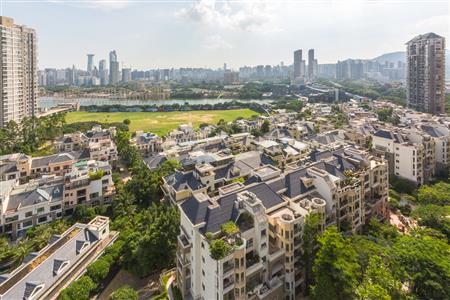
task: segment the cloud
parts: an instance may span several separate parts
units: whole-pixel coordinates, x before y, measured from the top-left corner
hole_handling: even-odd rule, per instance
[[[416,28],[420,31],[425,33],[426,32],[435,31],[438,35],[440,30],[441,34],[448,34],[449,26],[450,23],[448,15],[436,15],[438,16],[434,16],[427,18],[423,19],[416,23]]]
[[[233,48],[233,45],[232,45],[226,41],[219,35],[212,35],[206,39],[206,41],[204,45],[205,48],[213,50],[228,50]]]
[[[122,9],[130,5],[134,1],[128,0],[78,0],[80,1],[72,0],[67,0],[69,1],[61,0],[47,0],[47,2],[59,4],[64,4],[76,7],[81,7],[101,9],[107,10]]]
[[[227,3],[222,1],[208,0],[196,0],[187,8],[183,8],[175,13],[176,17],[195,23],[199,23],[205,25],[216,28],[264,33],[281,30],[274,25],[275,10],[278,6],[278,1],[270,0],[242,1]]]

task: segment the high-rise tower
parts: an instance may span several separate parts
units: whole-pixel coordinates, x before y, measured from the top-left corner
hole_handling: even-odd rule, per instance
[[[445,38],[433,33],[427,33],[414,38],[407,43],[407,102],[409,107],[422,111],[434,114],[445,113]]]
[[[301,75],[302,54],[302,49],[294,51],[294,68],[293,72],[294,78],[295,79],[299,78]]]
[[[109,53],[110,66],[109,73],[110,71],[109,78],[109,84],[114,85],[115,85],[118,83],[119,79],[119,64],[116,51],[114,50]]]
[[[93,67],[94,63],[93,65],[94,54],[87,54],[88,59],[87,66],[87,70],[88,74],[92,75]]]
[[[0,64],[2,67],[0,70],[0,127],[5,126],[9,121],[13,120],[19,122],[25,117],[30,117],[35,114],[37,101],[38,92],[37,81],[38,77],[37,67],[36,34],[35,30],[21,25],[15,24],[12,18],[0,16]]]
[[[309,49],[308,54],[308,77],[310,80],[314,78],[314,49]]]

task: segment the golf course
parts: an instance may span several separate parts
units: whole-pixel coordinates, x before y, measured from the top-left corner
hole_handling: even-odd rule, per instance
[[[250,109],[241,109],[237,110],[218,110],[175,112],[92,112],[80,111],[67,113],[65,122],[70,123],[94,121],[104,123],[121,122],[128,118],[131,122],[129,126],[131,132],[138,130],[142,130],[146,132],[152,132],[161,136],[166,134],[173,129],[177,128],[179,124],[190,123],[196,128],[202,123],[217,124],[221,118],[227,122],[232,121],[239,117],[248,118],[254,115],[260,114]]]

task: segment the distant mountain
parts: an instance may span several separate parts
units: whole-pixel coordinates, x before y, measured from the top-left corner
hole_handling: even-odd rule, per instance
[[[402,61],[402,62],[406,63],[406,52],[404,51],[398,51],[396,52],[388,53],[384,54],[372,59],[372,61],[376,61],[382,64],[384,64],[387,60],[390,64],[391,63],[397,64],[398,61]],[[445,65],[446,78],[450,80],[450,50],[446,48],[445,63],[446,67]]]
[[[406,62],[406,52],[404,51],[398,51],[396,52],[388,53],[384,54],[372,59],[372,61],[376,61],[382,64],[383,64],[387,61],[391,63],[396,63],[399,61]]]

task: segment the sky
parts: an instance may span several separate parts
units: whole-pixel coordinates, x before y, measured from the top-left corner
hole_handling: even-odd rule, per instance
[[[305,57],[308,49],[313,48],[319,63],[330,63],[349,58],[372,58],[385,53],[405,50],[405,42],[419,34],[434,32],[445,37],[450,45],[449,30],[449,0],[194,0],[1,0],[1,15],[14,18],[16,23],[35,28],[38,38],[39,68],[51,67],[62,68],[74,65],[85,70],[87,63],[86,53],[95,53],[95,66],[99,59],[108,59],[109,50],[115,49],[122,66],[140,69],[183,67],[206,67],[219,68],[225,63],[232,68],[265,64],[275,65],[283,62],[287,65],[292,63],[294,50],[303,49]]]

